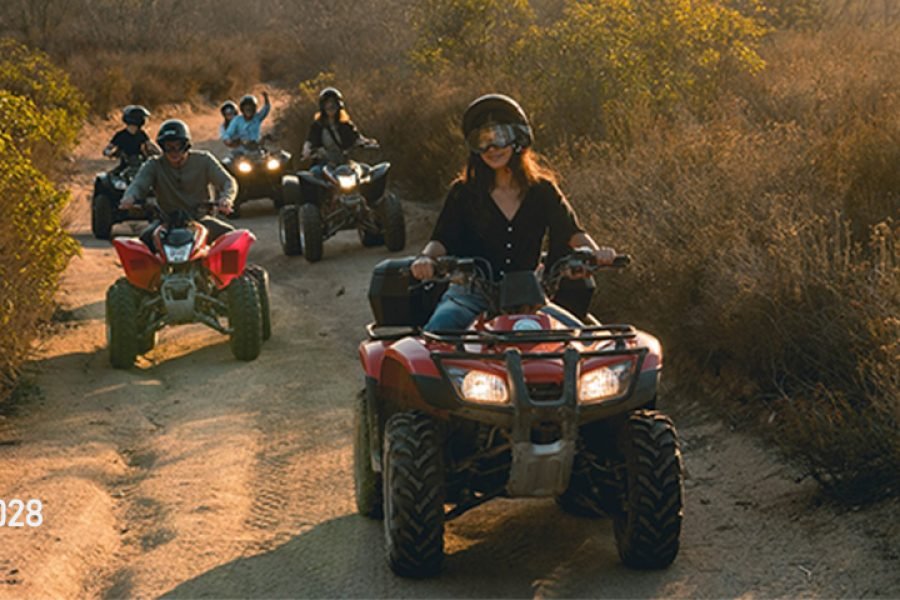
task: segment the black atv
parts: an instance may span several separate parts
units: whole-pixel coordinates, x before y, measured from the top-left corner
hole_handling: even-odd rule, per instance
[[[304,254],[309,262],[316,262],[322,259],[324,241],[342,230],[357,229],[362,245],[367,247],[385,245],[389,251],[400,251],[406,246],[405,221],[401,201],[386,188],[390,162],[381,162],[372,166],[346,157],[341,164],[323,166],[320,171],[301,171],[294,175],[285,176],[282,182],[285,204],[279,215],[279,235],[283,251],[287,255]],[[304,203],[301,180],[317,190],[315,203]],[[376,149],[377,144],[367,144],[365,148]]]
[[[259,142],[245,142],[242,149],[223,159],[222,163],[238,183],[238,191],[230,218],[238,218],[240,214],[240,207],[244,202],[260,198],[271,198],[277,210],[284,204],[281,181],[290,164],[291,154],[283,150],[277,151],[268,150],[266,144],[273,139],[267,135]]]
[[[123,210],[119,208],[119,204],[127,188],[145,161],[144,157],[129,157],[123,161],[121,165],[107,172],[98,174],[95,179],[92,201],[91,225],[93,234],[96,239],[110,240],[112,227],[117,223],[133,220],[153,220],[153,209],[145,204],[137,205],[130,210]]]

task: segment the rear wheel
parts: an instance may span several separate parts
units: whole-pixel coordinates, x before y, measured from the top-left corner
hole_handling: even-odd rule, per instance
[[[270,339],[271,335],[270,292],[270,284],[268,272],[262,267],[258,265],[248,265],[246,270],[253,278],[256,284],[259,293],[262,324],[262,338],[264,341]]]
[[[282,249],[285,255],[292,256],[300,255],[302,252],[299,215],[297,206],[289,205],[281,208],[279,212],[279,237]]]
[[[371,454],[369,417],[366,390],[359,392],[355,405],[354,416],[354,479],[356,503],[359,514],[377,520],[383,516],[383,500],[381,475],[373,470]]]
[[[314,204],[303,204],[300,208],[300,215],[302,230],[302,239],[301,244],[307,261],[312,263],[321,260],[323,253],[323,224],[321,214],[318,207]]]
[[[106,299],[106,314],[107,340],[111,365],[115,368],[122,369],[130,368],[134,363],[139,351],[138,326],[139,305],[140,297],[139,291],[124,278],[120,278],[108,289]]]
[[[229,320],[229,325],[232,330],[230,338],[230,343],[233,354],[238,360],[250,361],[256,359],[260,353],[262,342],[262,318],[260,306],[260,299],[255,280],[246,273],[231,282],[227,289]]]
[[[105,194],[98,194],[92,198],[92,211],[91,215],[92,233],[96,239],[109,240],[111,236],[111,231],[113,224],[113,209],[111,200]]]
[[[394,252],[402,250],[405,246],[406,239],[405,226],[405,220],[402,206],[399,199],[392,193],[387,193],[384,198],[382,207],[383,213],[383,228],[385,245],[388,250]]]
[[[633,412],[623,426],[620,439],[626,464],[625,499],[622,512],[614,516],[614,529],[619,555],[625,566],[642,569],[660,569],[670,565],[678,553],[683,509],[683,471],[681,454],[674,425],[668,417],[656,411],[643,410]]]
[[[440,439],[431,418],[420,412],[402,412],[392,416],[386,424],[383,457],[384,524],[387,558],[391,568],[398,576],[423,577],[434,575],[440,570],[444,555],[444,479]]]

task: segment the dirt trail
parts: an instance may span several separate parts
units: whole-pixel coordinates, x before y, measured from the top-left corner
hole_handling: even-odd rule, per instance
[[[388,255],[384,249],[362,249],[352,232],[326,242],[324,261],[315,265],[281,255],[270,202],[248,203],[241,224],[258,234],[252,257],[271,271],[274,334],[254,363],[234,361],[225,337],[197,325],[164,331],[156,349],[127,373],[110,368],[105,348],[104,293],[120,273],[112,247],[90,236],[88,199],[93,174],[108,164],[95,158],[116,124],[102,124],[87,131],[76,157],[70,227],[84,248],[66,272],[59,296],[63,318],[39,347],[26,390],[0,413],[0,498],[42,499],[44,522],[39,528],[0,528],[0,595],[19,597],[152,597],[160,595],[230,597],[647,597],[900,596],[896,504],[858,513],[817,506],[815,488],[750,438],[703,414],[701,403],[665,403],[680,427],[688,473],[682,551],[672,568],[662,572],[631,572],[618,563],[610,523],[575,518],[561,513],[552,501],[494,501],[449,524],[447,569],[439,579],[412,582],[392,577],[383,559],[381,526],[354,514],[351,472],[351,405],[362,382],[354,350],[370,314],[365,295],[371,266]],[[186,114],[199,147],[222,151],[215,139],[218,116],[213,108]],[[414,208],[409,225],[412,251],[428,233],[429,212]]]

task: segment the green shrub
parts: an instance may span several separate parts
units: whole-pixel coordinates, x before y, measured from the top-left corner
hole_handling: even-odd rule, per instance
[[[59,275],[78,248],[76,242],[65,232],[60,219],[61,211],[68,202],[69,194],[58,188],[48,176],[55,161],[71,148],[77,136],[85,111],[84,104],[64,73],[52,65],[45,56],[10,42],[1,42],[4,54],[0,64],[0,213],[3,217],[0,221],[0,391],[12,384],[18,367],[26,357],[40,322],[51,309]]]

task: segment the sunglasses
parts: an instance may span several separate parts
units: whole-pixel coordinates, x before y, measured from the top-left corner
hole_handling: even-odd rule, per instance
[[[488,125],[472,131],[467,137],[466,142],[471,151],[477,153],[484,153],[492,146],[498,149],[503,149],[515,143],[517,138],[515,126],[508,124],[495,124]]]
[[[187,144],[183,142],[165,142],[163,145],[163,150],[165,154],[173,155],[180,154],[184,153],[187,149]]]

